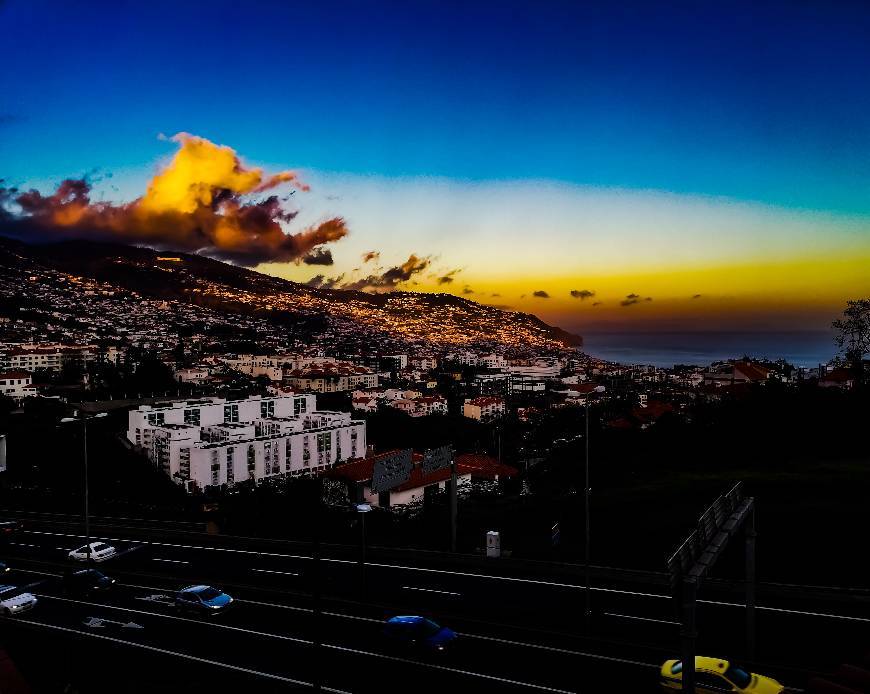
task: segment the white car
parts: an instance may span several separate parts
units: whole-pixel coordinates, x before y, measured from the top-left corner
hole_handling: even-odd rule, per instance
[[[114,557],[117,553],[116,547],[100,542],[92,542],[92,543],[70,551],[68,555],[70,559],[81,561],[86,561],[89,559],[94,562],[101,562]]]
[[[21,613],[33,608],[37,603],[37,598],[28,592],[15,593],[16,587],[7,585],[0,585],[0,612],[3,616],[10,617]]]

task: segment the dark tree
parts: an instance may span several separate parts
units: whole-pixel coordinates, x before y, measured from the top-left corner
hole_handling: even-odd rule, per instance
[[[849,300],[843,314],[843,318],[834,321],[832,325],[836,332],[835,339],[836,343],[845,356],[852,364],[855,370],[857,383],[863,383],[863,358],[870,350],[870,299]]]

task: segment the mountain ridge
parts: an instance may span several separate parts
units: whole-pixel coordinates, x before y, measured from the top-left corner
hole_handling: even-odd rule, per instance
[[[369,329],[398,333],[408,341],[430,340],[447,344],[514,341],[509,330],[502,330],[492,324],[502,321],[536,344],[569,347],[582,347],[582,337],[546,323],[535,315],[488,306],[453,294],[401,291],[370,293],[347,289],[320,288],[269,275],[201,255],[111,242],[76,239],[31,243],[0,235],[0,253],[7,262],[15,262],[15,255],[58,271],[109,283],[152,298],[218,305],[224,309],[248,312],[281,311],[303,315],[321,314],[338,321],[357,321]],[[464,321],[470,321],[468,331],[481,339],[464,339],[458,331]],[[483,331],[475,322],[488,326]]]

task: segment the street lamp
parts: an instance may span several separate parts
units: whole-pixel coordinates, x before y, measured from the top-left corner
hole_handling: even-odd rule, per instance
[[[86,553],[87,561],[90,562],[91,548],[91,543],[89,517],[89,490],[88,467],[87,426],[88,420],[107,417],[107,413],[103,412],[90,415],[85,415],[82,410],[77,410],[79,416],[75,417],[65,417],[60,420],[61,423],[81,423],[82,427],[83,455],[84,485],[84,518],[86,542]]]
[[[588,620],[591,615],[590,556],[590,496],[589,439],[589,404],[588,399],[584,406],[585,416],[585,434],[584,438],[585,454],[585,482],[584,487],[585,505],[585,541],[584,546],[585,562],[585,615]]]
[[[365,567],[366,561],[366,537],[365,520],[366,514],[372,511],[372,507],[370,503],[364,502],[355,505],[355,511],[360,515],[361,531],[360,575],[361,585],[361,592],[364,600],[366,596],[366,571]]]

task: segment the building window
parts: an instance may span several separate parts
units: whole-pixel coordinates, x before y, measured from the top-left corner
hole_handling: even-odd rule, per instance
[[[239,407],[236,403],[232,405],[224,405],[224,423],[237,423],[239,420]]]
[[[288,437],[285,441],[285,471],[289,472],[291,467],[292,451],[292,439]]]
[[[332,436],[331,432],[325,432],[317,435],[318,466],[329,463],[331,458],[331,452]]]
[[[184,409],[184,423],[189,425],[200,426],[200,409],[197,408],[193,409]]]
[[[294,401],[294,416],[299,416],[307,411],[307,404],[305,398],[295,398]]]
[[[268,441],[264,443],[264,475],[272,474],[272,442]]]
[[[303,439],[303,465],[307,467],[310,465],[310,444],[309,437],[305,436]]]
[[[280,460],[278,446],[278,441],[268,442],[266,444],[270,452],[271,462],[271,474],[280,474]]]
[[[247,465],[248,473],[250,478],[255,478],[256,459],[256,455],[254,446],[252,444],[248,446],[247,457]]]
[[[154,426],[162,426],[164,423],[164,413],[156,413],[152,414],[148,414],[148,421],[149,425]]]
[[[226,450],[227,478],[227,483],[229,484],[234,483],[234,448],[229,446]]]
[[[220,462],[218,456],[219,455],[217,450],[213,450],[211,453],[211,481],[212,485],[216,486],[220,484]]]
[[[179,474],[185,481],[190,479],[190,448],[181,448],[179,451]]]
[[[275,403],[272,399],[268,401],[261,401],[260,406],[261,417],[262,419],[274,417],[275,407]]]

